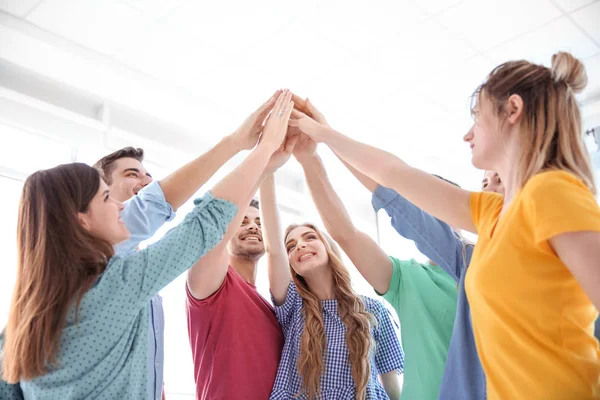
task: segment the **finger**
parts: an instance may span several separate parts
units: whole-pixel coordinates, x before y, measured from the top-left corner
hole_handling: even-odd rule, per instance
[[[283,117],[282,117],[284,120],[285,121],[289,120],[291,114],[294,109],[294,102],[292,101],[290,101],[285,110],[284,113]],[[290,98],[291,100],[291,95]]]
[[[284,102],[286,97],[287,97],[288,93],[287,89],[283,90],[278,97],[276,102],[273,108],[273,111],[277,113],[281,110],[283,102]]]
[[[256,112],[259,114],[265,114],[272,109],[278,98],[281,93],[281,90],[277,90],[267,101],[260,106]]]
[[[300,123],[298,119],[289,119],[288,122],[288,126],[295,127],[299,127]]]
[[[307,111],[306,110],[306,107],[305,100],[303,99],[299,96],[293,93],[292,94],[292,102],[293,100],[295,104],[295,108],[303,112]]]
[[[296,119],[301,119],[308,116],[302,112],[297,110],[298,109],[293,109],[291,114],[291,118]]]

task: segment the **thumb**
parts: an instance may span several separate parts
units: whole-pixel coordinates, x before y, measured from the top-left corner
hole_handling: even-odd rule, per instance
[[[288,121],[288,125],[294,127],[299,127],[300,125],[300,120],[296,119],[289,119]]]

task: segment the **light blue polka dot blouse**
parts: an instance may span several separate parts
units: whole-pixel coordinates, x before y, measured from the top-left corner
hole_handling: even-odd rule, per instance
[[[56,400],[93,399],[148,399],[148,381],[147,377],[148,303],[160,290],[188,269],[203,255],[221,241],[229,223],[237,211],[237,207],[228,201],[217,199],[208,193],[200,199],[195,200],[195,208],[187,215],[182,223],[170,231],[158,242],[141,251],[126,255],[116,255],[110,261],[106,270],[96,283],[82,298],[76,324],[74,308],[69,314],[62,334],[57,368],[53,368],[45,375],[21,383],[22,394],[17,392],[16,387],[0,381],[0,399],[33,399]]]

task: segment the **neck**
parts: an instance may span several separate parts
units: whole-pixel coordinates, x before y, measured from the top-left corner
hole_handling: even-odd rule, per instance
[[[249,259],[233,255],[229,255],[229,263],[236,272],[247,282],[255,286],[258,260],[249,260]]]
[[[329,268],[324,268],[320,271],[316,272],[308,277],[304,277],[310,289],[320,300],[324,300],[335,299],[335,292],[334,288],[333,275]]]
[[[504,205],[507,206],[512,200],[514,196],[518,191],[516,179],[519,162],[517,156],[512,157],[506,156],[500,161],[498,166],[495,170],[498,174],[504,186]],[[513,142],[506,143],[506,153],[517,155],[519,154],[518,146]],[[512,137],[519,137],[515,133]]]

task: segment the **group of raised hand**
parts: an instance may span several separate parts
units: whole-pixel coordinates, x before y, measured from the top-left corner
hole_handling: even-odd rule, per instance
[[[243,149],[251,149],[256,145],[266,146],[272,153],[266,171],[275,171],[286,163],[292,155],[300,162],[307,159],[315,153],[323,129],[330,129],[325,117],[308,99],[303,99],[287,89],[275,91],[271,98],[250,115],[232,136],[237,147]]]

